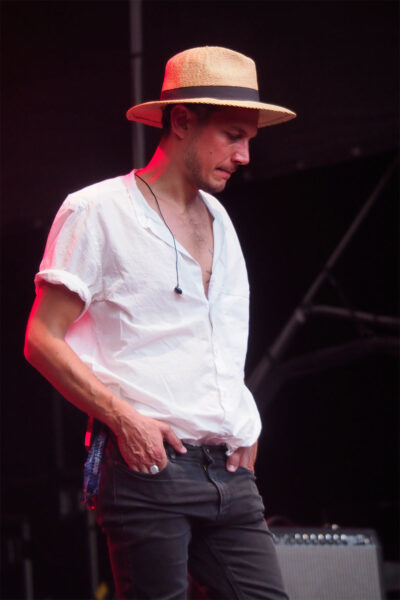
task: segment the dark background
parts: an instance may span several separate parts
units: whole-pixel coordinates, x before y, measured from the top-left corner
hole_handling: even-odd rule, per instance
[[[2,78],[1,140],[2,144],[2,430],[3,598],[23,598],[22,557],[31,557],[36,598],[90,598],[88,534],[87,517],[78,504],[86,418],[58,396],[23,359],[24,330],[34,295],[33,278],[38,267],[51,221],[66,194],[96,181],[127,172],[137,164],[131,154],[131,126],[123,116],[130,104],[129,3],[125,1],[1,2]],[[246,373],[249,377],[396,156],[398,145],[399,34],[397,2],[147,1],[143,2],[143,100],[158,98],[166,60],[176,52],[198,45],[224,45],[256,59],[262,100],[289,107],[298,113],[297,120],[261,131],[252,148],[252,162],[235,177],[221,197],[237,228],[247,262],[252,291],[250,339]],[[349,527],[372,527],[379,533],[385,561],[399,561],[398,467],[398,351],[392,347],[399,329],[315,316],[301,327],[282,358],[255,394],[264,416],[257,473],[268,514],[297,525],[320,526],[330,522]],[[380,315],[398,317],[398,176],[395,172],[333,270],[338,285],[324,283],[314,301]],[[340,346],[328,366],[317,356],[294,373],[293,361],[303,354]],[[103,539],[98,538],[101,581],[110,582]],[[158,140],[159,131],[146,128],[147,159]],[[20,542],[22,522],[30,526],[31,542]],[[349,354],[349,343],[356,343],[357,350]]]

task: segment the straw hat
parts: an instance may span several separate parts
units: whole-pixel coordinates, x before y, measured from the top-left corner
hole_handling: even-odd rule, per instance
[[[221,47],[210,47],[206,46],[186,50],[170,58],[166,65],[160,101],[147,102],[134,106],[127,111],[126,115],[129,120],[136,121],[156,127],[162,127],[162,111],[165,105],[183,103],[198,103],[202,104],[239,107],[259,110],[258,128],[280,123],[295,118],[296,114],[290,110],[279,106],[260,102],[259,97],[256,68],[253,60],[240,53]]]

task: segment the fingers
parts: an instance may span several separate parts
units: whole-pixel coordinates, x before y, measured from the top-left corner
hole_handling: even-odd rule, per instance
[[[121,454],[128,466],[133,470],[145,473],[151,473],[151,467],[157,466],[160,471],[167,466],[168,460],[164,446],[164,441],[167,441],[177,452],[186,453],[186,449],[183,445],[181,441],[167,424],[148,417],[136,415],[135,420],[130,422],[129,425],[119,432],[118,439]]]
[[[152,467],[156,466],[160,471],[166,467],[168,460],[165,451],[161,451],[145,452],[138,448],[128,448],[127,450],[120,444],[120,451],[123,458],[126,463],[131,470],[143,473],[149,473],[154,474],[152,471]]]
[[[134,438],[130,436],[122,435],[118,438],[118,444],[122,457],[130,469],[144,473],[151,473],[150,468],[155,465],[161,470],[166,466],[168,461],[164,447],[162,435],[157,430],[150,432],[150,427],[149,430],[144,432],[139,436],[137,430]]]
[[[147,466],[150,472],[150,468],[153,466],[157,466],[160,470],[166,467],[168,462],[168,458],[166,454],[165,449],[162,442],[162,437],[159,443],[161,445],[153,446],[152,448],[148,453],[148,457]]]
[[[163,436],[164,440],[168,442],[176,451],[181,453],[183,454],[187,452],[187,448],[183,445],[181,441],[172,430],[169,426],[165,426],[166,428],[163,432]]]
[[[231,472],[235,472],[239,466],[243,467],[250,470],[254,472],[254,461],[255,457],[256,445],[249,447],[240,447],[229,456],[227,460],[226,466],[227,470]]]
[[[241,455],[241,450],[240,448],[234,452],[228,457],[226,465],[227,470],[231,472],[235,472],[239,466],[240,465]]]

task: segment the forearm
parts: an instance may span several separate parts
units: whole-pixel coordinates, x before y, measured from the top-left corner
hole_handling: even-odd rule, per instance
[[[116,433],[121,426],[121,421],[128,412],[131,418],[136,412],[131,405],[114,394],[95,376],[64,340],[51,335],[44,329],[37,325],[28,332],[25,345],[25,357],[63,396],[81,410],[105,423]]]
[[[54,336],[36,322],[33,327],[28,327],[25,349],[25,357],[63,396],[78,408],[109,426],[118,439],[121,452],[128,465],[134,469],[147,472],[150,465],[155,464],[164,467],[167,460],[162,440],[168,441],[178,452],[186,452],[185,448],[167,424],[145,417],[135,410],[131,404],[114,394],[96,377],[62,338]]]
[[[28,324],[25,343],[25,357],[63,396],[78,408],[109,426],[117,437],[122,455],[131,468],[146,472],[151,464],[163,466],[167,460],[163,444],[165,439],[179,452],[185,452],[184,446],[167,424],[142,415],[128,402],[114,394],[95,376],[66,342],[65,336],[69,328],[82,312],[83,302],[78,296],[62,286],[43,284],[40,288],[32,309]]]

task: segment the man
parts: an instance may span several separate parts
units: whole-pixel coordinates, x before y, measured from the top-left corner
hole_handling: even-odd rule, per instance
[[[97,517],[107,536],[118,599],[185,600],[187,587],[187,569],[208,588],[211,599],[285,599],[271,537],[263,517],[263,505],[256,488],[253,471],[260,421],[254,400],[242,381],[248,330],[248,281],[239,243],[226,211],[211,194],[222,191],[237,168],[249,162],[249,143],[259,128],[295,117],[290,110],[259,102],[255,64],[250,58],[221,47],[202,47],[185,51],[168,60],[160,101],[149,102],[130,108],[127,118],[164,129],[161,141],[148,165],[127,175],[98,183],[68,196],[54,220],[36,282],[37,294],[27,329],[25,356],[68,400],[106,426],[109,432],[96,505]]]

